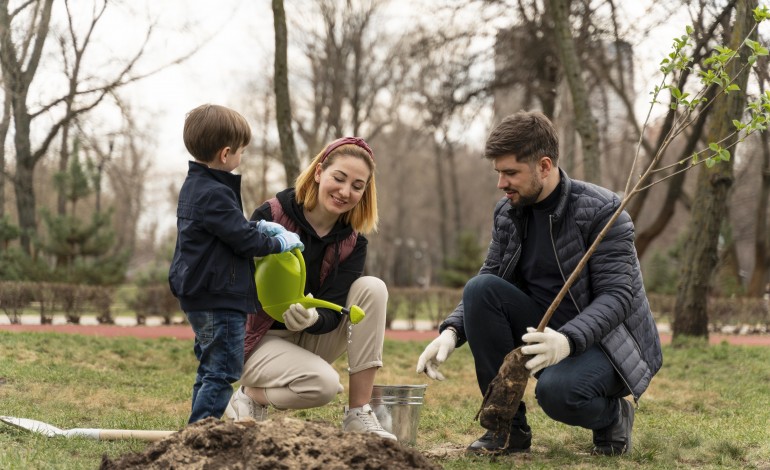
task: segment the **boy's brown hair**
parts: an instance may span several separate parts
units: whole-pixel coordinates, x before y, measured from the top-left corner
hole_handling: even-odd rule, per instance
[[[251,130],[249,124],[243,116],[234,110],[222,106],[210,104],[204,104],[192,110],[186,115],[183,133],[184,142],[188,151],[196,160],[207,163],[213,161],[218,151],[229,146],[233,152],[248,145],[251,139]]]

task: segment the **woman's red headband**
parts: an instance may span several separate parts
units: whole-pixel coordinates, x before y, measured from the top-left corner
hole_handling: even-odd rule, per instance
[[[351,144],[358,146],[366,151],[374,161],[374,157],[372,149],[369,146],[362,138],[358,137],[344,137],[334,141],[328,145],[320,162],[322,162],[328,157],[331,152],[342,145]]]

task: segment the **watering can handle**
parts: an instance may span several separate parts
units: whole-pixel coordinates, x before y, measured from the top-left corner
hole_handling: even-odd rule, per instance
[[[359,307],[355,306],[347,308],[319,299],[311,298],[307,298],[302,290],[299,293],[300,303],[307,308],[310,307],[317,307],[326,308],[340,312],[343,314],[348,315],[352,323],[355,324],[359,323],[366,314]],[[306,282],[306,266],[301,252],[297,247],[291,251],[299,261],[301,282],[300,289],[303,290]]]
[[[303,289],[306,284],[306,267],[303,256],[299,248],[294,248],[291,253],[298,259],[300,268],[300,292],[298,293],[300,297],[304,297],[304,293]]]

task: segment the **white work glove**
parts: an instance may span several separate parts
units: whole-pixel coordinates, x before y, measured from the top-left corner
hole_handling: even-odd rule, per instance
[[[457,342],[457,336],[454,330],[446,328],[441,334],[428,345],[419,357],[416,370],[418,374],[424,372],[429,377],[435,380],[445,380],[444,375],[438,371],[439,366],[446,361],[449,356],[455,349]]]
[[[301,331],[315,324],[318,319],[319,315],[315,308],[306,308],[300,303],[291,304],[288,310],[283,313],[283,321],[289,331]]]
[[[535,357],[526,362],[525,367],[529,370],[532,376],[542,369],[556,364],[565,358],[570,354],[570,346],[568,338],[565,335],[547,327],[543,332],[538,332],[535,328],[527,327],[528,332],[522,336],[522,340],[529,344],[522,347],[521,352],[526,355],[534,355]]]
[[[285,227],[280,224],[263,220],[257,221],[257,229],[262,233],[268,236],[272,237],[287,231]]]
[[[295,248],[299,248],[301,252],[304,250],[304,246],[299,237],[295,232],[285,231],[274,236],[274,237],[280,241],[281,247],[281,253],[293,250]]]

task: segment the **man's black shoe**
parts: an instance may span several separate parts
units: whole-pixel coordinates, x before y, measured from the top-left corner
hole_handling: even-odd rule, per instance
[[[480,454],[508,454],[522,452],[529,452],[531,445],[531,428],[527,425],[519,425],[511,428],[510,438],[506,433],[500,433],[497,435],[492,431],[488,431],[466,449],[466,452]]]
[[[615,456],[630,453],[632,449],[632,431],[634,419],[634,409],[633,404],[626,400],[621,398],[620,405],[619,418],[617,422],[603,429],[593,431],[593,437],[594,447],[592,451],[593,455]]]

